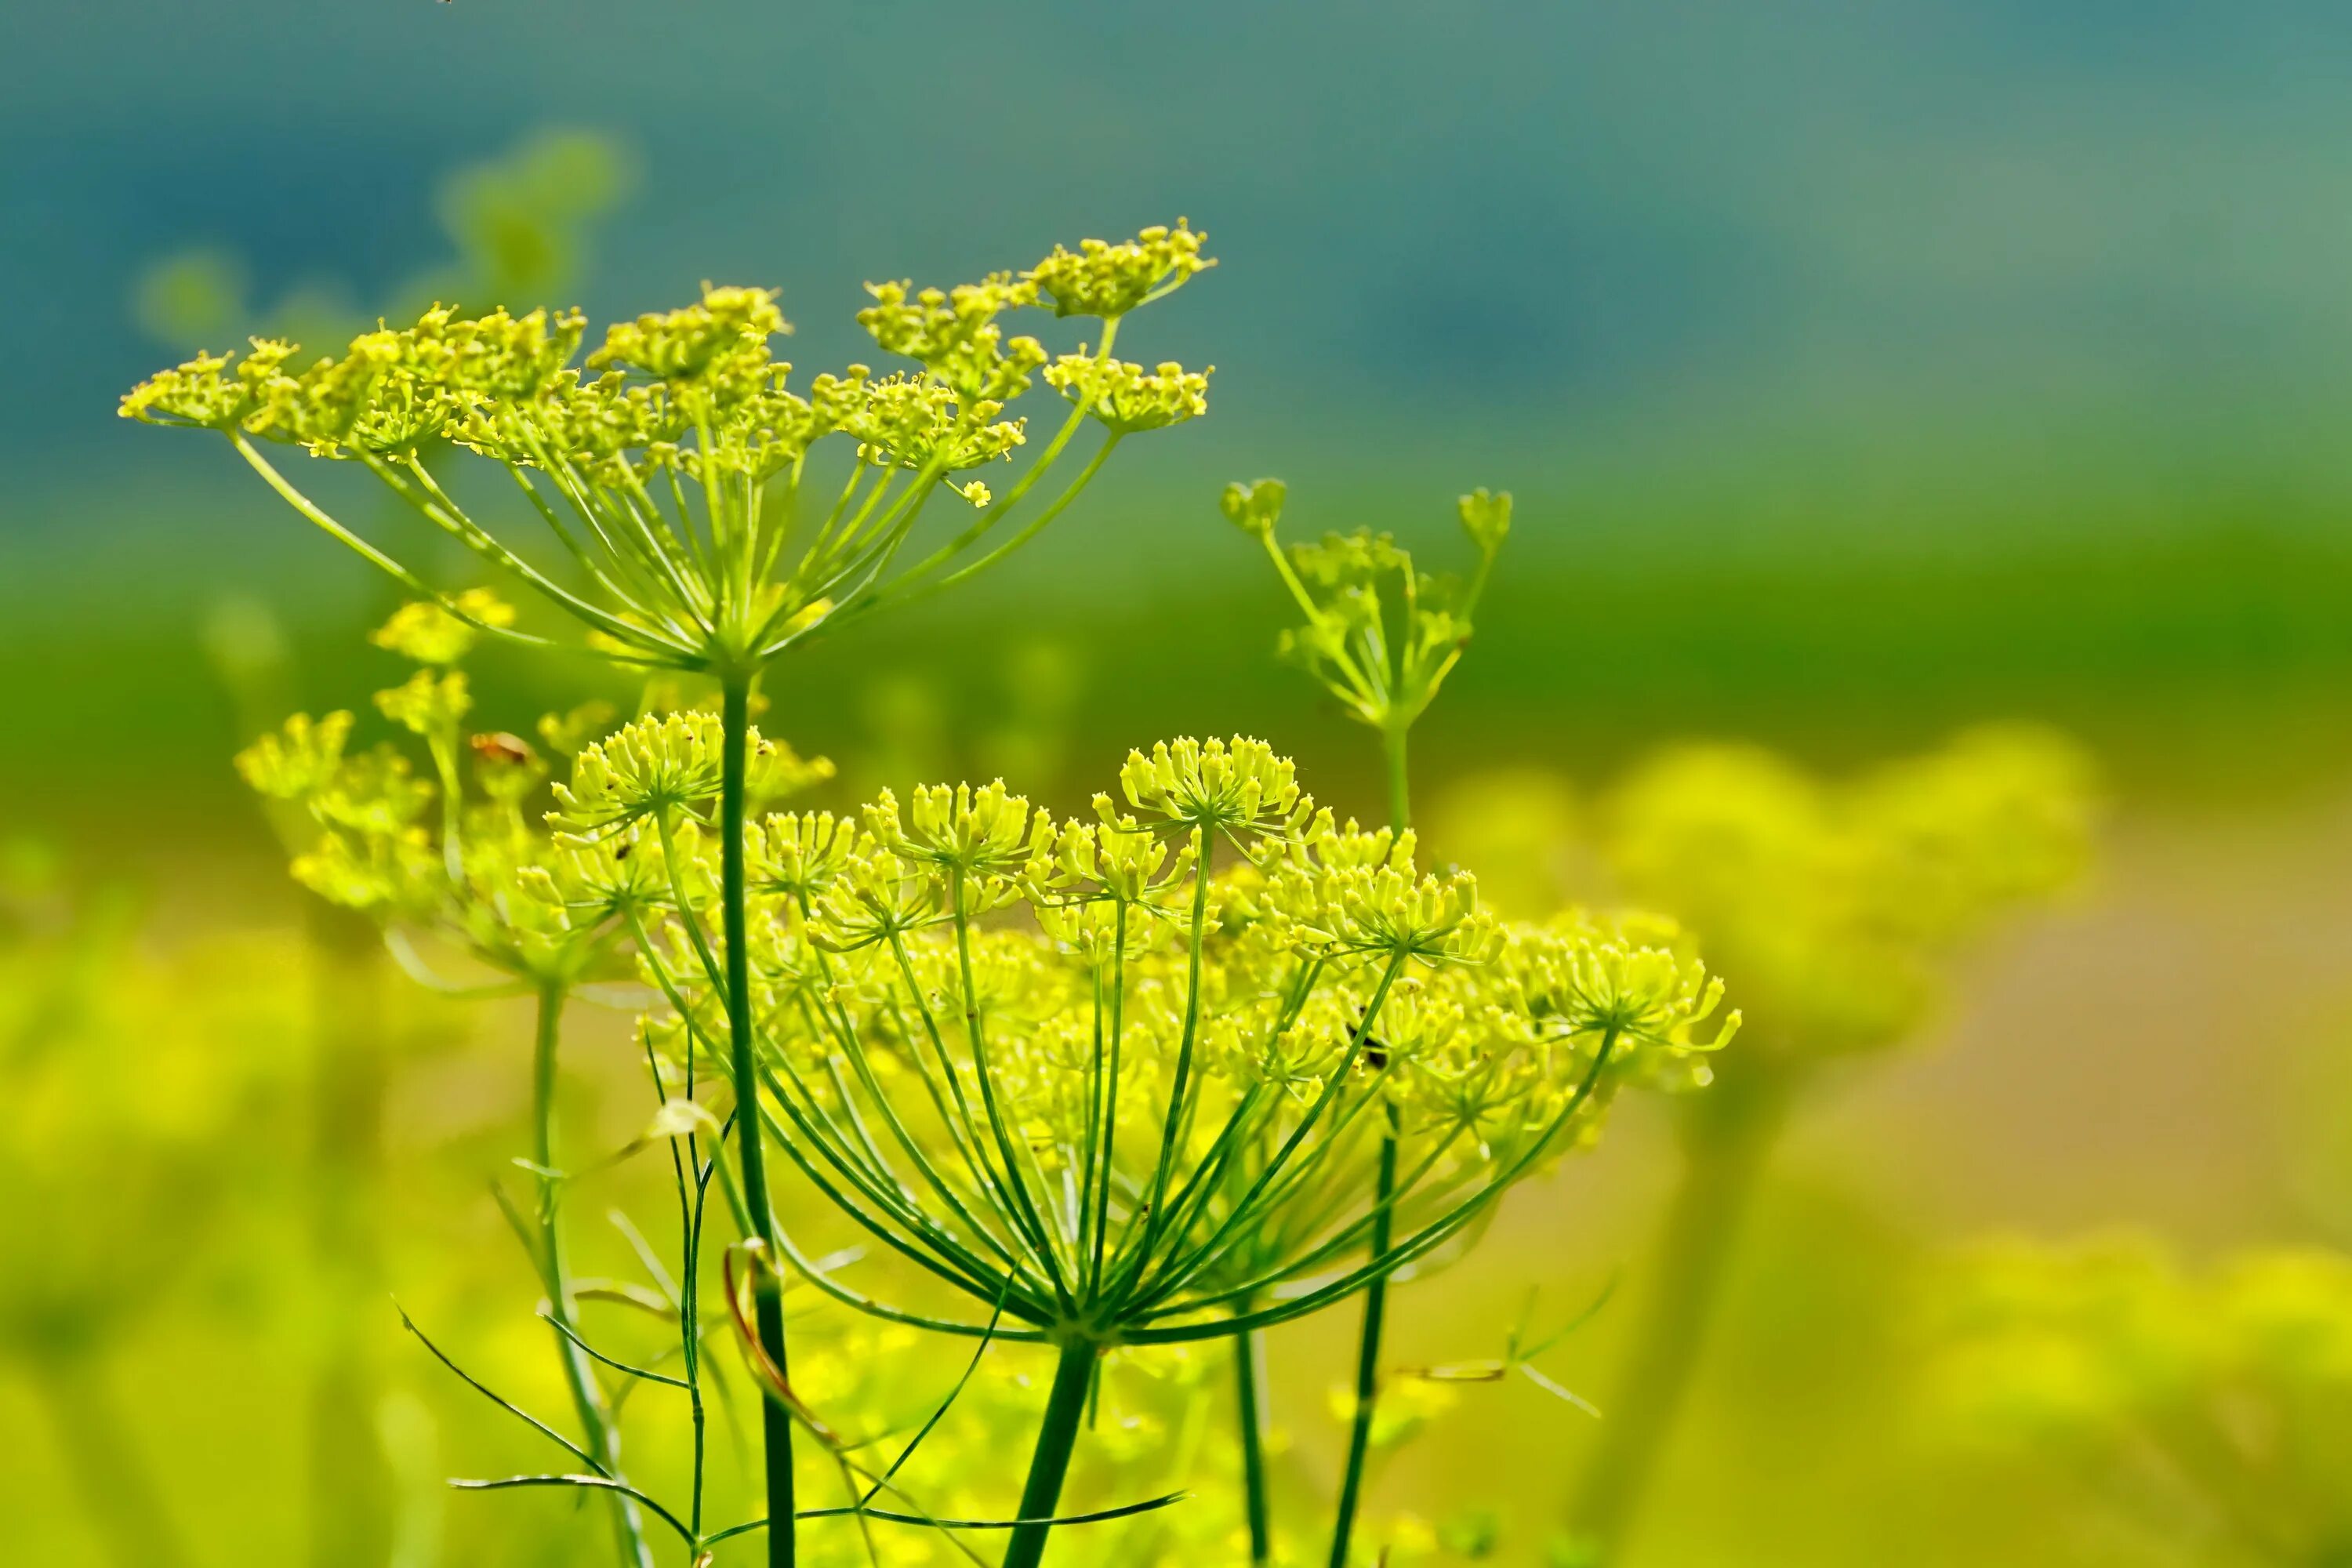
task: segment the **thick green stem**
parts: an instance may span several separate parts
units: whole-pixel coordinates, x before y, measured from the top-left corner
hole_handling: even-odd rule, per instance
[[[1339,1498],[1336,1508],[1329,1563],[1332,1568],[1345,1568],[1359,1507],[1379,1391],[1379,1361],[1384,1328],[1388,1277],[1374,1278],[1365,1289],[1353,1414]],[[1369,1254],[1375,1260],[1389,1249],[1392,1233],[1392,1208],[1398,1157],[1398,1117],[1391,1104],[1379,1155]],[[1401,835],[1410,823],[1407,725],[1393,722],[1381,729],[1391,830]]]
[[[730,671],[722,680],[722,787],[718,828],[721,840],[725,966],[731,1074],[739,1110],[736,1119],[743,1191],[754,1239],[764,1248],[764,1266],[752,1270],[755,1329],[758,1343],[780,1373],[787,1369],[781,1280],[782,1254],[774,1231],[762,1147],[762,1117],[752,1112],[761,1094],[753,1047],[744,850],[750,675]],[[768,1552],[770,1568],[792,1568],[796,1556],[795,1504],[791,1416],[779,1400],[761,1400]]]
[[[556,1322],[555,1344],[586,1447],[615,1479],[620,1478],[619,1445],[609,1410],[586,1354],[577,1342],[579,1332],[562,1240],[553,1135],[556,1072],[565,988],[559,981],[543,984],[539,992],[533,1065],[533,1162],[541,1173],[538,1212],[541,1269],[551,1318]],[[630,1568],[654,1568],[638,1507],[631,1499],[615,1493],[611,1500],[615,1539],[622,1561]]]
[[[1055,1517],[1084,1414],[1099,1348],[1090,1340],[1076,1337],[1063,1343],[1017,1516],[1021,1521],[1045,1521]],[[1052,1528],[1048,1523],[1024,1523],[1014,1529],[1003,1568],[1035,1568],[1042,1559]]]
[[[1368,1283],[1360,1341],[1354,1408],[1340,1493],[1336,1510],[1329,1563],[1332,1568],[1346,1568],[1355,1518],[1360,1505],[1379,1389],[1379,1363],[1384,1326],[1387,1279],[1383,1274]],[[1389,1107],[1389,1126],[1381,1147],[1374,1194],[1375,1206],[1369,1244],[1370,1257],[1377,1259],[1389,1250],[1392,1233],[1392,1207],[1398,1156],[1396,1110]]]
[[[1250,1541],[1250,1562],[1255,1566],[1271,1562],[1272,1543],[1265,1454],[1265,1403],[1262,1335],[1254,1331],[1246,1331],[1234,1337],[1245,1515]],[[1251,1304],[1244,1302],[1239,1310],[1246,1313]]]
[[[1684,1131],[1684,1170],[1666,1217],[1637,1339],[1573,1502],[1570,1523],[1586,1563],[1600,1568],[1619,1562],[1676,1420],[1755,1188],[1782,1124],[1785,1095],[1769,1064],[1757,1062],[1744,1075],[1728,1063],[1721,1081],[1694,1101]]]

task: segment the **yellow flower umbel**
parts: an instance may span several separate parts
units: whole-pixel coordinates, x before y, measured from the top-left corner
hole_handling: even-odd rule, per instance
[[[1406,837],[1337,825],[1299,792],[1291,764],[1255,741],[1181,741],[1133,753],[1089,820],[1057,820],[995,783],[883,797],[856,825],[823,816],[772,816],[756,834],[759,894],[751,925],[764,1114],[798,1170],[870,1234],[977,1308],[962,1320],[882,1300],[795,1254],[818,1289],[879,1316],[971,1336],[997,1311],[996,1338],[1050,1342],[1064,1358],[1022,1516],[1051,1515],[1094,1360],[1107,1348],[1218,1339],[1321,1310],[1460,1236],[1515,1182],[1583,1140],[1618,1082],[1683,1073],[1724,1034],[1705,1025],[1718,993],[1691,960],[1586,926],[1506,931],[1478,907],[1471,880],[1422,877]],[[660,1032],[685,1066],[719,1047],[706,917],[688,896],[675,910],[682,938],[644,950],[675,1016]],[[1368,1174],[1384,1147],[1402,1165],[1378,1200]]]
[[[2352,1538],[2352,1503],[2342,1483],[2342,1460],[2352,1428],[2352,1258],[2328,1248],[2263,1247],[2231,1256],[2202,1275],[2189,1272],[2152,1237],[2121,1234],[2064,1246],[2007,1238],[1982,1244],[1947,1266],[1929,1302],[1937,1349],[1926,1376],[1927,1409],[1950,1437],[2021,1463],[2077,1478],[2087,1492],[2122,1501],[2152,1541],[2200,1543],[2217,1561],[2321,1564],[2338,1560]]]
[[[205,354],[148,380],[122,400],[127,418],[218,431],[293,508],[425,596],[446,623],[415,610],[386,642],[426,662],[447,663],[471,634],[546,645],[468,597],[437,591],[339,522],[295,487],[263,448],[275,442],[363,467],[427,521],[581,624],[607,656],[634,663],[749,676],[792,644],[984,567],[1069,506],[1122,437],[1191,419],[1205,410],[1205,377],[1166,363],[1150,374],[1110,357],[1112,338],[1129,312],[1171,291],[1206,266],[1198,235],[1182,227],[1049,257],[1018,279],[1007,272],[950,291],[877,283],[860,323],[908,370],[885,374],[859,363],[794,384],[770,346],[788,328],[768,289],[709,286],[696,303],[613,325],[583,359],[586,321],[577,311],[465,314],[438,305],[410,326],[363,332],[339,355],[305,362],[295,344],[257,341],[245,356]],[[955,476],[1007,461],[1027,445],[1025,420],[1011,412],[1052,356],[1034,337],[1006,334],[1002,319],[1039,303],[1102,321],[1100,346],[1055,362],[1045,376],[1075,404],[1041,453],[992,500],[988,487]],[[527,560],[422,461],[436,445],[456,444],[503,470],[509,500],[518,489],[572,569],[551,574]],[[1071,483],[1014,526],[1012,514],[1057,466],[1089,416],[1105,428],[1099,449]],[[983,511],[919,558],[907,553],[928,503],[944,489],[978,501]],[[828,444],[843,452],[842,485],[829,502],[805,503],[801,489]]]
[[[1281,654],[1313,674],[1349,716],[1380,733],[1388,763],[1391,826],[1402,827],[1407,818],[1406,736],[1459,660],[1471,635],[1473,616],[1511,525],[1512,497],[1480,489],[1458,499],[1457,516],[1478,557],[1468,584],[1418,572],[1412,557],[1389,536],[1362,531],[1284,549],[1276,537],[1287,493],[1280,480],[1228,485],[1220,504],[1228,521],[1259,542],[1307,620],[1283,635]]]

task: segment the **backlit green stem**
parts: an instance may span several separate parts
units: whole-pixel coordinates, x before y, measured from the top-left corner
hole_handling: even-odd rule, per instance
[[[1664,1226],[1637,1339],[1601,1429],[1601,1444],[1581,1479],[1569,1522],[1586,1562],[1598,1568],[1619,1562],[1680,1410],[1757,1184],[1783,1123],[1786,1089],[1767,1060],[1727,1064],[1717,1083],[1690,1104],[1683,1131],[1684,1167]]]
[[[1342,1568],[1347,1563],[1355,1517],[1359,1508],[1379,1389],[1379,1363],[1384,1326],[1387,1276],[1381,1274],[1366,1286],[1349,1442],[1335,1519],[1329,1563],[1332,1568]],[[1389,1107],[1389,1128],[1381,1142],[1374,1194],[1375,1206],[1369,1244],[1371,1258],[1381,1258],[1391,1246],[1398,1148],[1396,1110]]]
[[[738,1106],[748,1109],[759,1105],[760,1086],[754,1061],[744,848],[750,674],[730,670],[722,680],[723,745],[721,797],[717,829],[721,839],[724,950],[731,1073]],[[782,1253],[777,1244],[764,1163],[762,1116],[739,1112],[736,1121],[744,1196],[754,1238],[764,1247],[766,1266],[752,1270],[755,1331],[760,1346],[780,1373],[787,1370],[781,1283]],[[796,1514],[790,1415],[780,1400],[761,1400],[767,1519],[791,1522]],[[790,1522],[767,1531],[767,1559],[772,1568],[791,1568],[795,1561],[795,1530]]]
[[[561,1237],[553,1132],[556,1071],[565,987],[560,981],[541,987],[538,1000],[533,1065],[533,1162],[540,1173],[539,1221],[541,1271],[551,1316],[557,1326],[556,1347],[587,1450],[617,1479],[620,1476],[617,1433],[587,1356],[577,1342],[579,1334]],[[654,1568],[636,1503],[617,1492],[611,1498],[615,1535],[622,1561],[633,1568]]]
[[[1241,1437],[1244,1508],[1250,1542],[1250,1563],[1260,1566],[1271,1562],[1272,1545],[1265,1450],[1266,1416],[1263,1382],[1263,1340],[1257,1332],[1246,1331],[1234,1337],[1239,1426]],[[1245,1302],[1239,1310],[1245,1314],[1251,1305]]]
[[[1055,1517],[1084,1414],[1098,1349],[1091,1340],[1076,1337],[1063,1343],[1017,1516],[1022,1521],[1045,1521]],[[1036,1568],[1042,1558],[1053,1526],[1045,1523],[1025,1523],[1015,1527],[1003,1568]]]
[[[1354,1409],[1332,1536],[1330,1568],[1345,1568],[1359,1506],[1379,1391],[1379,1360],[1384,1327],[1388,1277],[1383,1273],[1367,1284],[1360,1340]],[[1379,1156],[1370,1239],[1370,1256],[1377,1259],[1389,1250],[1391,1237],[1398,1151],[1398,1116],[1391,1103]],[[1408,724],[1393,721],[1381,729],[1391,830],[1401,835],[1409,825]]]

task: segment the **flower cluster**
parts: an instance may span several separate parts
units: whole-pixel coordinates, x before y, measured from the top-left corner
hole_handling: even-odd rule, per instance
[[[1306,620],[1282,635],[1281,655],[1310,672],[1353,718],[1386,734],[1400,735],[1420,717],[1460,658],[1472,632],[1472,616],[1510,528],[1511,497],[1481,489],[1457,500],[1457,516],[1478,557],[1468,584],[1418,572],[1411,555],[1389,535],[1360,531],[1282,549],[1276,537],[1287,491],[1279,480],[1229,484],[1220,503],[1226,519],[1263,545]]]
[[[294,877],[320,896],[396,927],[436,933],[515,979],[541,984],[618,972],[632,933],[715,884],[703,826],[720,788],[719,719],[698,710],[648,715],[605,735],[612,713],[601,703],[541,720],[537,730],[549,752],[571,754],[568,780],[555,782],[543,826],[530,808],[548,786],[549,766],[540,748],[509,731],[463,733],[471,704],[464,672],[440,662],[464,652],[467,629],[431,604],[414,603],[398,611],[371,640],[427,663],[405,682],[375,694],[375,705],[395,725],[424,738],[433,775],[422,776],[408,755],[390,742],[352,752],[353,714],[295,715],[239,753],[236,766],[257,794],[301,807],[316,829],[293,859]],[[747,797],[775,802],[831,777],[832,764],[753,733],[748,737]],[[476,590],[459,597],[475,614],[495,621],[505,606]]]
[[[1603,849],[1627,896],[1676,915],[1704,935],[1710,954],[1738,976],[1764,1050],[1818,1057],[1880,1048],[1900,1040],[1937,996],[1941,960],[2007,910],[2052,897],[2079,875],[2089,853],[2094,811],[2087,763],[2070,743],[2039,730],[1986,729],[1964,734],[1940,751],[1885,766],[1843,784],[1824,784],[1761,750],[1717,745],[1677,748],[1635,772],[1604,806]]]
[[[756,896],[751,929],[763,1075],[781,1148],[856,1221],[1030,1333],[1075,1331],[1116,1342],[1174,1342],[1231,1331],[1228,1312],[1286,1291],[1278,1318],[1310,1311],[1444,1244],[1514,1182],[1587,1135],[1616,1085],[1631,1079],[1689,1081],[1734,1024],[1705,1033],[1721,990],[1675,944],[1581,921],[1506,929],[1479,909],[1471,879],[1420,875],[1411,837],[1339,824],[1299,792],[1291,764],[1255,741],[1178,741],[1132,754],[1090,820],[1057,819],[996,784],[886,795],[855,820],[817,814],[773,816],[756,825],[746,845]],[[673,1013],[654,1033],[676,1052],[715,1054],[722,1028],[717,994],[688,941],[653,946],[645,957]],[[1393,1124],[1409,1173],[1393,1198],[1395,1241],[1372,1258],[1369,1162]],[[582,756],[565,800],[613,768],[593,751]],[[865,1300],[818,1268],[822,1288]]]
[[[362,332],[341,353],[304,359],[294,343],[257,339],[245,355],[201,354],[138,385],[121,402],[127,418],[219,431],[295,510],[427,598],[411,625],[387,630],[404,650],[439,664],[464,651],[451,626],[513,641],[546,641],[439,591],[337,521],[291,483],[262,449],[272,442],[362,465],[406,505],[580,625],[606,656],[641,665],[747,672],[815,629],[993,561],[1067,505],[1121,437],[1184,422],[1205,412],[1206,375],[1169,363],[1149,372],[1109,356],[1118,320],[1208,267],[1200,235],[1181,226],[1053,254],[1020,278],[1003,272],[949,290],[878,283],[859,319],[880,349],[913,363],[903,374],[856,364],[796,384],[772,345],[788,328],[770,289],[706,285],[696,302],[611,325],[588,353],[586,320],[576,310],[468,315],[437,305],[411,325]],[[421,459],[450,442],[504,469],[573,565],[567,578],[541,570],[485,526]],[[1026,420],[1009,412],[1040,371],[1073,403],[1064,425],[997,503],[986,484],[952,476],[1008,461],[1027,443]],[[1104,428],[1107,444],[1061,497],[982,551],[1089,417]],[[1100,348],[1056,360],[1035,337],[1006,334],[1000,317],[1039,305],[1105,321]],[[828,437],[846,448],[847,483],[814,522],[796,519],[806,464]],[[904,553],[928,501],[947,488],[985,513],[918,560]]]

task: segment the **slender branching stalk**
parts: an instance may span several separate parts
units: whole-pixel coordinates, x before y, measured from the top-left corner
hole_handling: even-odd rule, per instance
[[[563,1243],[561,1219],[564,1177],[554,1145],[559,1050],[568,988],[562,980],[542,982],[536,994],[532,1079],[532,1157],[538,1181],[537,1224],[539,1262],[549,1317],[556,1331],[555,1348],[583,1436],[583,1445],[609,1475],[620,1476],[619,1440],[611,1412],[583,1344]],[[623,1562],[636,1568],[653,1568],[636,1501],[623,1492],[610,1498],[616,1543]]]
[[[1389,1281],[1383,1277],[1366,1287],[1359,1338],[1353,1403],[1339,1490],[1335,1507],[1329,1558],[1330,1568],[1346,1568],[1362,1489],[1381,1386],[1381,1361]],[[1391,830],[1401,835],[1409,827],[1410,804],[1407,744],[1410,722],[1392,722],[1381,731]],[[1390,1105],[1375,1174],[1374,1195],[1376,1220],[1369,1244],[1375,1255],[1386,1249],[1397,1169],[1399,1133],[1397,1109]]]
[[[1391,835],[1410,841],[1409,733],[1461,657],[1471,634],[1473,615],[1510,525],[1511,499],[1482,490],[1459,499],[1457,515],[1478,556],[1468,584],[1424,576],[1386,534],[1328,535],[1319,543],[1285,552],[1276,539],[1286,490],[1276,479],[1227,487],[1222,505],[1227,518],[1258,541],[1306,621],[1283,636],[1283,653],[1307,669],[1348,713],[1379,735]],[[1380,1354],[1386,1317],[1388,1277],[1382,1274],[1365,1287],[1349,1430],[1329,1548],[1330,1568],[1346,1568],[1361,1495],[1380,1390]],[[1375,1257],[1386,1250],[1391,1226],[1401,1128],[1398,1106],[1389,1103],[1374,1172],[1369,1244]],[[1264,1489],[1262,1453],[1244,1444],[1244,1488],[1255,1495]],[[1244,1384],[1244,1400],[1259,1397],[1254,1384]],[[1267,1561],[1262,1544],[1253,1561]]]

